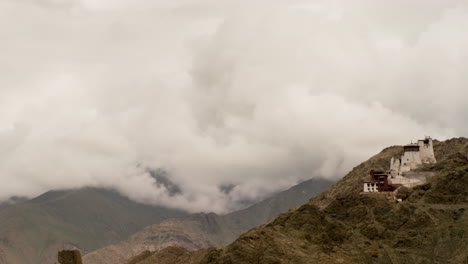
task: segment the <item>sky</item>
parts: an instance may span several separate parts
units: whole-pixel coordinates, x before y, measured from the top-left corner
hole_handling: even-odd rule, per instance
[[[418,0],[307,0],[57,0],[0,0],[0,201],[13,196],[33,197],[51,189],[65,189],[89,186],[112,188],[137,201],[195,212],[228,212],[239,208],[244,202],[257,200],[310,178],[340,179],[352,168],[388,146],[405,144],[428,135],[440,140],[468,135],[468,5],[466,1]]]

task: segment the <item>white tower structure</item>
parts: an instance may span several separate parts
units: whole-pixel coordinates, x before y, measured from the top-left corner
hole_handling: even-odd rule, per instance
[[[418,142],[414,144],[409,144],[404,146],[404,153],[401,157],[401,159],[396,159],[392,158],[391,161],[390,168],[392,176],[398,175],[402,175],[402,173],[410,171],[415,169],[419,166],[423,164],[432,164],[436,163],[436,161],[433,149],[433,140],[429,137],[427,137],[423,140],[418,140]]]

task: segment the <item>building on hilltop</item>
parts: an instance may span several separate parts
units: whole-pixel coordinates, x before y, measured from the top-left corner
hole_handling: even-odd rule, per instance
[[[414,144],[409,144],[404,146],[404,153],[400,159],[396,159],[392,158],[390,163],[390,167],[391,175],[394,176],[402,175],[403,173],[408,172],[417,168],[423,164],[432,164],[436,163],[436,161],[433,149],[433,140],[429,137],[427,137],[423,140],[418,140],[418,142]]]
[[[436,161],[433,149],[433,140],[429,137],[427,137],[423,140],[418,140],[418,142],[414,144],[413,143],[403,146],[403,154],[400,159],[391,158],[390,165],[390,169],[387,173],[372,171],[370,173],[370,180],[364,182],[363,191],[364,193],[373,192],[392,192],[400,186],[411,187],[424,183],[427,177],[432,176],[433,172],[413,171],[421,165],[426,164],[434,164]]]

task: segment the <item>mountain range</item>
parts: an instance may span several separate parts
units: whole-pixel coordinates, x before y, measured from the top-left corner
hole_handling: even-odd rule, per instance
[[[145,250],[155,251],[170,246],[180,246],[191,250],[217,246],[223,246],[228,244],[235,240],[240,234],[252,228],[274,219],[277,215],[286,211],[291,208],[301,205],[333,184],[331,180],[317,179],[312,179],[303,182],[285,191],[279,193],[274,196],[242,210],[224,215],[219,215],[212,213],[204,214],[206,213],[193,214],[186,217],[166,220],[147,227],[133,235],[128,239],[115,245],[109,246],[90,253],[84,256],[84,262],[88,264],[106,264],[123,263],[127,259]]]
[[[0,208],[0,264],[25,264],[52,263],[56,258],[57,249],[77,247],[84,252],[93,250],[125,239],[130,235],[148,225],[160,222],[169,218],[186,216],[187,213],[177,210],[141,204],[130,200],[111,190],[96,188],[85,188],[74,190],[50,191],[31,200],[5,205]]]
[[[0,206],[0,264],[23,264],[54,263],[58,249],[76,248],[85,254],[85,263],[117,263],[137,254],[146,249],[159,249],[173,244],[193,249],[214,246],[222,246],[231,242],[243,232],[274,218],[274,217],[292,207],[298,206],[325,189],[334,182],[326,180],[316,179],[304,182],[246,209],[223,216],[212,213],[189,214],[183,211],[137,203],[111,190],[99,188],[86,188],[71,190],[49,191],[33,199],[16,198]],[[115,248],[119,248],[111,254],[106,253]],[[175,187],[171,186],[175,193],[179,190]],[[135,246],[127,247],[128,241]],[[163,180],[163,184],[171,184]]]

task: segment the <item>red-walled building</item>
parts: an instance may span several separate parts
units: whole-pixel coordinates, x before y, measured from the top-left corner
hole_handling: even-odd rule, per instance
[[[370,174],[370,181],[365,181],[364,184],[364,192],[393,192],[396,188],[390,184],[389,183],[389,174],[383,172],[375,171],[371,171]]]

